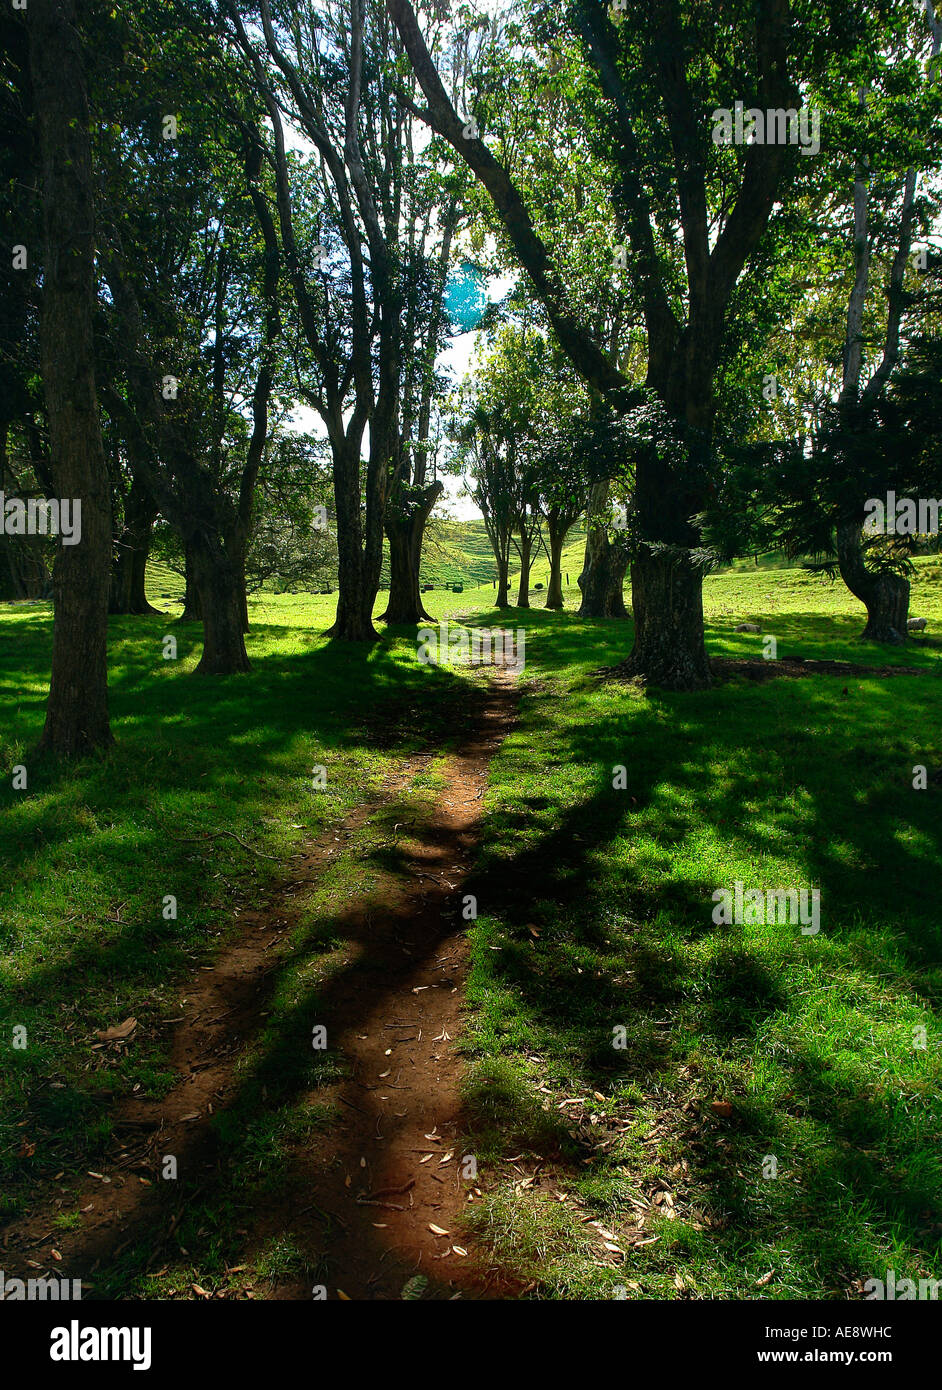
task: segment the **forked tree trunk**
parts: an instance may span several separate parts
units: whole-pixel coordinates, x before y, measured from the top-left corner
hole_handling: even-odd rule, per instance
[[[199,594],[203,625],[203,652],[196,670],[198,674],[228,675],[251,670],[245,646],[243,625],[244,587],[240,558],[222,545],[218,536],[204,534],[192,544],[194,579]]]
[[[852,522],[841,522],[837,529],[837,550],[840,573],[849,591],[864,604],[867,610],[867,620],[861,638],[889,645],[902,645],[907,641],[910,592],[910,581],[904,576],[890,572],[872,573],[867,569],[863,547],[861,526]]]
[[[631,568],[635,642],[624,668],[651,683],[675,690],[693,690],[710,687],[711,675],[705,648],[702,597],[703,571],[692,562],[688,551],[679,546],[654,551],[643,545]]]
[[[388,605],[380,619],[390,624],[412,625],[432,618],[422,603],[420,585],[421,553],[427,519],[444,488],[439,480],[423,490],[420,500],[410,505],[404,496],[391,498],[386,519],[385,529],[389,547],[390,567],[390,584]]]
[[[76,545],[59,545],[54,568],[54,626],[50,690],[41,747],[64,757],[78,756],[111,744],[107,682],[107,613],[110,589],[112,532],[109,475],[102,444],[94,370],[93,318],[97,291],[94,264],[94,205],[87,97],[74,0],[32,0],[24,19],[28,26],[30,65],[41,146],[44,225],[43,299],[41,335],[42,373],[48,417],[52,478],[58,498],[81,504],[81,539]]]

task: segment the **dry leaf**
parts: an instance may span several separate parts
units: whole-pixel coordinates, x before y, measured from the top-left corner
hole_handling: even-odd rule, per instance
[[[733,1107],[731,1103],[727,1101],[715,1101],[711,1103],[710,1108],[713,1114],[723,1118],[730,1118],[733,1113]]]
[[[98,1031],[95,1035],[100,1041],[107,1042],[121,1040],[128,1037],[133,1032],[137,1025],[137,1018],[131,1017],[119,1024],[111,1027],[104,1031]]]
[[[433,1233],[439,1236],[448,1236],[450,1233],[446,1230],[438,1226],[433,1223],[429,1223],[428,1229]]]

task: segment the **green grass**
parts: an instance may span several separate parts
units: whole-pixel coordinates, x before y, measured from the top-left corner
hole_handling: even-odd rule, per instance
[[[668,695],[595,680],[592,673],[629,652],[631,622],[580,622],[577,589],[566,588],[567,613],[493,611],[491,587],[426,597],[436,615],[525,627],[527,659],[519,723],[491,766],[467,1027],[467,1121],[485,1195],[473,1218],[478,1238],[542,1297],[843,1297],[861,1277],[938,1275],[942,1259],[939,786],[913,791],[913,765],[942,766],[939,558],[918,561],[911,612],[930,617],[930,637],[892,652],[858,641],[863,612],[842,587],[798,570],[746,570],[709,577],[705,589],[708,649],[715,655],[760,657],[768,633],[782,654],[920,667],[922,676],[724,682],[703,695]],[[180,583],[154,568],[148,590],[168,616],[113,620],[110,647],[114,750],[69,769],[35,759],[52,645],[48,604],[0,608],[4,884],[0,926],[0,1191],[5,1212],[21,1211],[65,1169],[61,1230],[78,1222],[68,1184],[110,1145],[109,1100],[133,1089],[159,1096],[172,1084],[165,1043],[189,974],[235,930],[299,845],[366,799],[376,813],[330,862],[294,925],[263,1028],[240,1063],[238,1104],[215,1122],[230,1159],[226,1183],[186,1207],[165,1270],[142,1275],[148,1243],[133,1245],[101,1275],[103,1291],[165,1298],[239,1283],[263,1296],[273,1281],[318,1277],[318,1254],[279,1229],[245,1243],[256,1199],[289,1190],[292,1152],[337,1119],[318,1091],[332,1079],[305,1044],[323,987],[344,964],[343,905],[351,891],[380,891],[403,814],[421,814],[441,786],[441,760],[481,682],[468,673],[417,666],[414,633],[395,631],[370,652],[332,646],[321,635],[333,616],[333,598],[263,594],[252,600],[251,674],[226,681],[194,677],[200,628],[176,628]],[[710,893],[739,879],[756,886],[821,888],[823,930],[813,939],[787,927],[714,926]],[[391,805],[377,800],[385,772],[418,749],[434,755]],[[139,1025],[125,1050],[95,1048],[96,1032],[133,1015]],[[532,1185],[507,1160],[523,1154],[546,1159]],[[10,769],[25,762],[29,787],[13,791]],[[161,659],[166,632],[178,637],[178,660]],[[315,764],[328,767],[326,791],[310,786]],[[613,790],[614,766],[626,766],[628,788]],[[9,1046],[16,1025],[26,1027],[26,1050]],[[734,633],[738,621],[758,622],[761,635]],[[762,1177],[766,1157],[777,1158],[778,1177]],[[177,898],[177,917],[164,917],[165,896]],[[927,1049],[912,1046],[917,1027],[926,1027]]]
[[[625,655],[627,625],[528,615],[526,680],[520,723],[491,766],[484,873],[490,890],[474,935],[467,1098],[471,1135],[488,1193],[473,1222],[496,1256],[549,1297],[715,1297],[847,1297],[857,1280],[896,1271],[935,1277],[942,1265],[942,1027],[940,786],[913,790],[912,766],[942,767],[942,665],[936,644],[892,653],[855,640],[862,618],[844,590],[799,571],[717,576],[706,583],[709,647],[714,654],[759,656],[763,638],[730,630],[744,617],[779,637],[779,653],[921,666],[926,675],[879,680],[836,677],[720,684],[704,695],[670,695],[592,679],[591,672]],[[819,887],[823,924],[816,938],[789,926],[714,926],[712,892],[737,880],[759,887]],[[940,621],[937,562],[921,562],[912,609]],[[524,1153],[547,1161],[540,1181],[526,1188],[505,1159]],[[627,768],[627,789],[612,789],[617,765]],[[713,1101],[732,1105],[728,1119],[711,1111]],[[777,1178],[762,1176],[769,1156],[777,1162]],[[927,1049],[913,1046],[924,1026]]]

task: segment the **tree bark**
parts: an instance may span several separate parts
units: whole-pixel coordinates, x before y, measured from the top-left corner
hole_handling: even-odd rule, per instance
[[[227,675],[251,670],[245,647],[243,623],[244,589],[243,571],[239,556],[228,552],[219,542],[217,534],[209,532],[191,541],[195,585],[199,594],[204,633],[202,657],[196,669],[197,674]]]
[[[518,587],[517,608],[530,608],[529,589],[530,574],[532,563],[532,538],[521,528],[519,533],[518,550],[521,567]]]
[[[375,572],[364,544],[364,522],[361,506],[361,491],[358,441],[354,440],[355,447],[335,445],[333,451],[338,560],[338,602],[335,619],[327,635],[335,640],[376,642],[380,637],[373,626],[372,611],[378,590],[379,566]]]
[[[94,205],[87,94],[73,0],[32,0],[26,16],[34,98],[40,133],[45,243],[41,337],[42,371],[48,419],[52,474],[57,497],[81,504],[81,541],[70,546],[59,544],[54,570],[54,625],[50,693],[40,747],[60,756],[78,757],[111,744],[107,681],[107,627],[111,569],[111,525],[110,480],[102,443],[94,369],[93,318],[96,306]]]
[[[202,612],[199,593],[196,583],[192,544],[185,542],[185,585],[184,608],[178,622],[202,622]]]
[[[498,556],[496,560],[498,573],[498,584],[496,600],[496,608],[506,608],[510,606],[509,599],[509,562],[507,557]]]
[[[623,586],[628,564],[627,556],[609,540],[605,526],[589,523],[587,534],[584,568],[577,581],[582,594],[579,616],[595,618],[623,618],[628,616],[623,594]]]
[[[444,487],[439,480],[422,491],[419,501],[410,504],[407,494],[394,492],[389,505],[385,527],[389,546],[390,566],[390,588],[388,605],[380,620],[392,624],[417,624],[431,619],[422,602],[419,582],[422,544],[427,520]]]
[[[577,582],[582,594],[579,617],[591,618],[628,617],[623,595],[623,585],[627,567],[627,556],[622,548],[611,541],[606,523],[596,519],[606,510],[609,484],[603,481],[592,486],[589,500],[586,544],[583,569]]]
[[[903,645],[907,640],[910,591],[910,582],[904,576],[890,572],[872,573],[867,569],[861,537],[862,527],[854,522],[841,522],[837,529],[837,550],[840,573],[847,588],[866,606],[868,619],[860,638],[888,645]]]
[[[633,613],[635,624],[635,644],[624,668],[629,673],[643,677],[646,681],[669,689],[692,690],[707,688],[711,685],[710,667],[705,648],[702,600],[702,571],[691,562],[688,552],[682,546],[655,550],[643,545],[631,568]]]
[[[548,518],[550,572],[545,604],[546,609],[561,611],[564,607],[561,565],[561,558],[566,535],[569,528],[562,529],[557,526],[552,518]]]
[[[148,602],[145,591],[146,569],[153,525],[158,511],[149,496],[135,480],[129,490],[125,503],[123,529],[116,541],[113,563],[109,613],[116,615],[134,615],[155,614],[159,612]]]

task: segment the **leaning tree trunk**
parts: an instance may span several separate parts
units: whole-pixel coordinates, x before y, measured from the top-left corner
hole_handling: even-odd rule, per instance
[[[840,574],[849,591],[867,607],[867,623],[860,637],[883,644],[900,645],[907,641],[910,583],[904,576],[890,572],[872,573],[867,569],[862,542],[862,527],[855,522],[841,522],[837,528],[837,551]]]
[[[223,544],[219,535],[203,533],[191,541],[195,584],[199,594],[203,625],[203,653],[196,670],[198,674],[228,675],[251,670],[244,642],[243,617],[244,586],[240,558]]]
[[[546,609],[562,611],[564,606],[561,565],[562,553],[565,540],[565,531],[559,531],[550,524],[549,531],[549,546],[550,572],[545,605]]]
[[[622,547],[613,543],[609,537],[607,525],[594,520],[604,509],[608,498],[608,483],[604,481],[593,486],[589,501],[587,535],[583,570],[577,581],[582,594],[579,616],[592,618],[627,617],[623,594],[624,579],[627,569],[627,557]]]
[[[389,547],[390,567],[390,586],[388,605],[380,619],[390,624],[409,625],[432,619],[421,601],[420,578],[421,554],[425,527],[429,516],[444,487],[439,480],[423,490],[417,503],[411,504],[405,494],[394,494],[390,500],[385,527]]]
[[[702,596],[703,571],[694,562],[688,550],[679,546],[653,548],[643,544],[631,568],[635,639],[631,654],[623,666],[626,671],[667,689],[690,690],[706,688],[711,684],[710,669],[705,647]]]
[[[94,370],[93,318],[96,307],[94,204],[87,97],[74,0],[32,0],[25,18],[28,27],[31,76],[40,137],[45,241],[41,333],[42,373],[48,419],[52,476],[58,497],[81,505],[81,539],[76,545],[59,544],[54,570],[54,626],[50,690],[41,747],[66,757],[81,755],[111,743],[107,682],[107,628],[111,565],[111,530],[110,480],[102,444]]]

